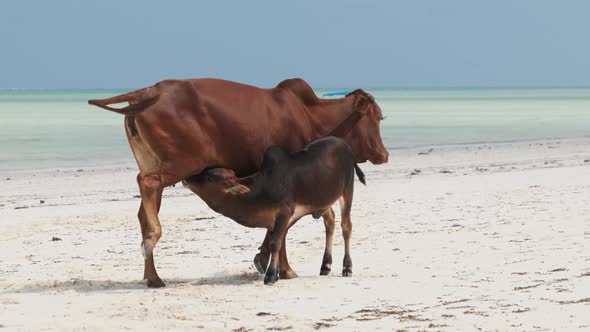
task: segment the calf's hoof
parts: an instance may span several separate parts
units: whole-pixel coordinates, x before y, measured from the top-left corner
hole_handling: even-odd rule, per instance
[[[253,261],[255,267],[257,271],[261,274],[265,274],[268,264],[269,260],[269,256],[267,256],[261,253],[257,253]]]
[[[275,283],[278,279],[278,275],[275,273],[267,273],[265,276],[264,280],[264,284],[267,285],[271,285]]]
[[[326,276],[324,275],[329,275],[331,271],[332,259],[332,258],[331,254],[325,253],[324,254],[321,267],[320,270],[320,275]]]
[[[349,268],[344,268],[342,272],[342,276],[345,277],[352,277],[352,270],[349,266]]]
[[[165,287],[165,283],[158,277],[155,278],[147,280],[147,286],[150,288],[160,288]]]
[[[280,271],[279,275],[280,279],[290,279],[297,278],[298,276],[291,268],[290,270],[284,271]]]

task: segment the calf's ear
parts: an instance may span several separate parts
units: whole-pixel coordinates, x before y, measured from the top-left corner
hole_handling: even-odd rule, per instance
[[[251,191],[250,188],[244,185],[240,184],[236,184],[232,186],[225,189],[224,190],[225,193],[228,193],[234,195],[239,195],[247,193]]]

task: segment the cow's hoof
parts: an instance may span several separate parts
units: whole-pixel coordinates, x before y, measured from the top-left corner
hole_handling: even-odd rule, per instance
[[[148,279],[147,282],[147,286],[150,288],[160,288],[165,287],[165,284],[159,277],[155,279]]]
[[[267,285],[271,285],[275,283],[278,279],[278,275],[276,273],[268,274],[268,272],[265,276],[264,280],[264,284]]]
[[[268,265],[269,259],[269,257],[260,253],[257,253],[255,257],[253,262],[256,269],[260,274],[265,274]]]
[[[320,275],[323,276],[329,275],[331,271],[331,269],[322,267],[320,271]]]
[[[342,276],[345,277],[352,277],[352,269],[350,268],[344,268],[342,272]]]
[[[290,270],[284,271],[280,271],[279,275],[280,279],[290,279],[297,278],[298,276],[291,268]]]

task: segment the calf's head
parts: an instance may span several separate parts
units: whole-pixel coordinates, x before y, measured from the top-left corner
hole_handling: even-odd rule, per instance
[[[384,118],[381,109],[374,100],[373,96],[369,94],[361,89],[357,89],[347,95],[346,98],[352,98],[353,108],[353,112],[352,116],[358,117],[358,119],[351,129],[342,137],[349,142],[351,146],[357,163],[368,161],[374,164],[387,163],[389,154],[383,143],[380,133],[379,124]]]
[[[198,195],[205,199],[208,198],[214,199],[215,197],[219,197],[225,194],[233,194],[233,195],[246,193],[250,191],[248,187],[238,183],[235,172],[231,170],[223,168],[212,168],[204,171],[197,175],[189,177],[182,184]]]

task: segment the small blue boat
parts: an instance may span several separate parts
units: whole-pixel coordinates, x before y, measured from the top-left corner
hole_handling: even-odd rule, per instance
[[[341,91],[325,93],[322,95],[323,97],[330,96],[337,96],[346,95],[353,91],[348,90],[346,91]]]

